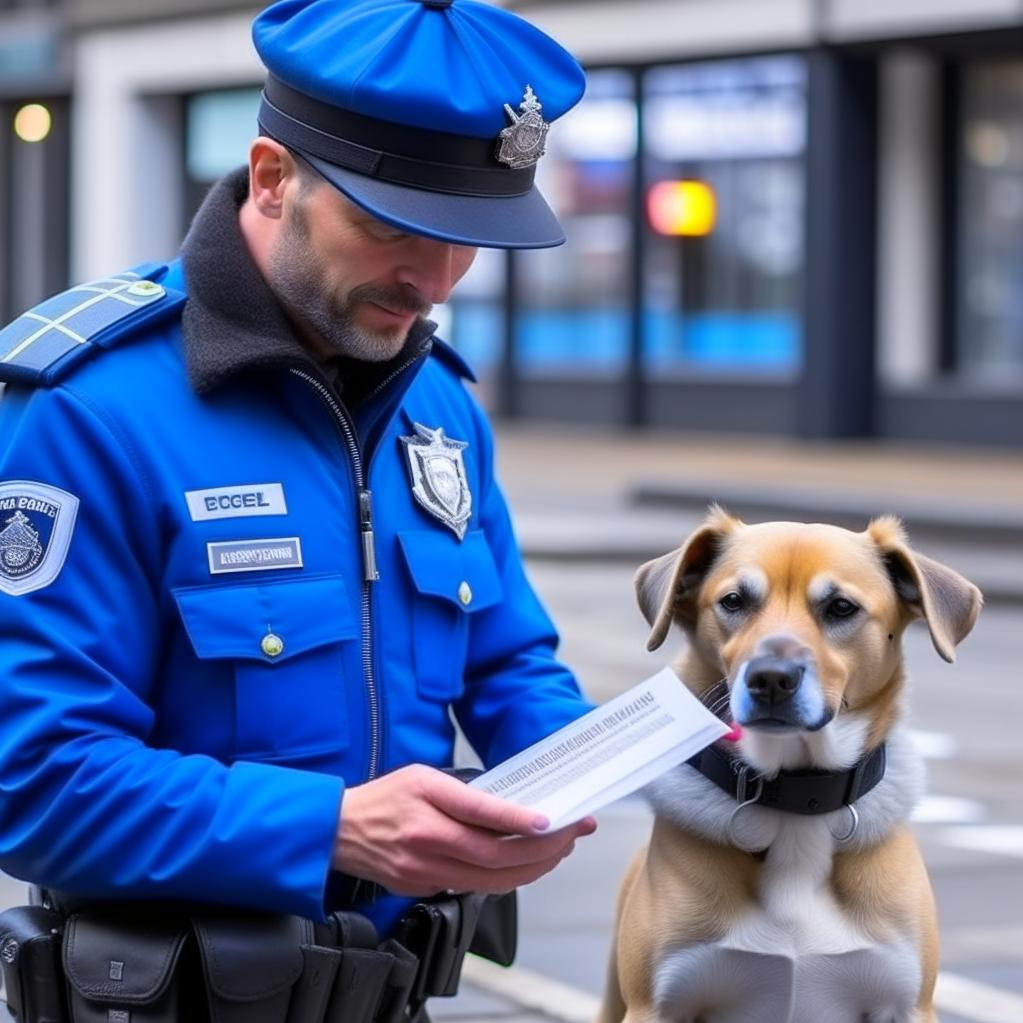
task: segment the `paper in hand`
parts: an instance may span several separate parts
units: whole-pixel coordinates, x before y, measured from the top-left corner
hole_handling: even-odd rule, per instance
[[[667,668],[471,781],[469,785],[546,815],[554,829],[568,825],[631,793],[730,732],[730,728],[707,709],[679,680],[672,670]]]

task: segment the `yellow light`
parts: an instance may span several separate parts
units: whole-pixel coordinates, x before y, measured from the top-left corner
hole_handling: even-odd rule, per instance
[[[662,235],[698,237],[707,236],[713,231],[716,220],[716,197],[712,188],[705,182],[692,180],[660,181],[650,188],[647,198],[648,216],[653,230]]]
[[[18,138],[25,142],[34,143],[44,141],[51,131],[52,123],[51,113],[48,108],[40,104],[32,103],[20,108],[14,118],[14,131]]]

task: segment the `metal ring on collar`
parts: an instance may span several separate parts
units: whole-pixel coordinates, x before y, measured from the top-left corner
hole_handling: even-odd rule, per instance
[[[847,832],[840,836],[831,832],[837,843],[844,844],[850,841],[856,833],[858,829],[860,818],[855,806],[847,803],[845,808],[849,811],[851,820],[850,826]]]
[[[732,845],[740,849],[744,848],[737,840],[734,831],[734,823],[739,813],[745,808],[756,803],[762,795],[764,786],[764,778],[759,774],[755,776],[755,790],[752,796],[747,799],[747,791],[749,772],[749,765],[745,765],[740,769],[737,786],[737,798],[739,802],[730,815],[726,827],[726,833]]]

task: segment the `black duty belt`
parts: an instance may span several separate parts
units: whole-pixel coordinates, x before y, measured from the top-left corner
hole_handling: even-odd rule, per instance
[[[204,910],[198,914],[152,905],[108,904],[65,914],[45,905],[20,906],[0,914],[0,955],[9,1013],[20,1023],[400,1023],[414,1020],[428,997],[456,993],[465,954],[470,950],[508,965],[514,956],[515,894],[497,898],[469,894],[420,903],[402,920],[395,937],[380,943],[372,923],[359,913],[338,912],[322,925],[294,916]]]

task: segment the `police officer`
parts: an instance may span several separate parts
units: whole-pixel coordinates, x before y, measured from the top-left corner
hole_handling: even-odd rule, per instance
[[[84,897],[185,900],[319,917],[352,898],[350,878],[377,883],[390,893],[366,907],[385,934],[412,897],[444,889],[501,892],[547,873],[595,826],[589,821],[552,833],[533,812],[477,792],[438,770],[453,760],[452,712],[486,765],[494,765],[588,710],[571,675],[554,657],[555,632],[526,580],[494,470],[490,428],[463,383],[472,372],[425,318],[467,272],[478,246],[522,248],[558,245],[562,230],[532,181],[550,123],[579,101],[584,82],[579,66],[559,45],[515,15],[474,0],[279,0],[254,21],[254,43],[269,72],[248,165],[213,188],[175,261],[116,274],[48,300],[0,332],[0,563],[0,867],[19,877]]]

